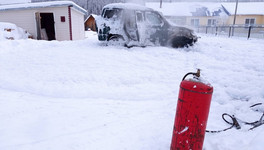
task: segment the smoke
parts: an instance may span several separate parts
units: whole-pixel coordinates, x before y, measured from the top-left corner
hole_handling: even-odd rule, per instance
[[[125,0],[127,4],[128,3],[133,3],[141,5],[145,5],[145,0]]]

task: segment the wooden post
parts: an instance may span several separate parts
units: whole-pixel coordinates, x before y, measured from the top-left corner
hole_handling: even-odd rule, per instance
[[[71,40],[73,40],[72,36],[73,38],[72,33],[72,24],[71,11],[71,7],[73,6],[68,6],[68,13],[69,25],[70,39]]]
[[[227,37],[230,37],[231,33],[231,29],[232,27],[230,25],[229,30],[229,36]]]

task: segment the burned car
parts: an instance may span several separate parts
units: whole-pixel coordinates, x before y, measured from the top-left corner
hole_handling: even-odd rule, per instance
[[[106,5],[103,9],[100,17],[96,18],[96,22],[98,35],[98,40],[103,41],[117,43],[124,45],[128,47],[137,46],[143,46],[156,45],[176,47],[187,47],[193,45],[197,40],[197,36],[193,32],[193,30],[183,27],[173,26],[165,19],[161,13],[152,9],[147,7],[134,4],[122,3],[115,3]]]

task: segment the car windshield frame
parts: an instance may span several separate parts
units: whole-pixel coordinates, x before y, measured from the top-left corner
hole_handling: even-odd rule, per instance
[[[110,8],[112,9],[108,8],[105,8],[102,13],[102,17],[106,19],[116,19],[121,18],[121,17],[123,10],[119,8]]]

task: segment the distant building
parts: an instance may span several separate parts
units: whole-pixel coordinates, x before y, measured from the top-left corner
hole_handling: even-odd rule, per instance
[[[264,2],[255,2],[247,3],[249,2],[241,3],[242,2],[238,3],[237,13],[235,25],[255,26],[263,26],[264,24]],[[227,25],[233,24],[234,17],[235,11],[235,3],[222,3],[223,7],[230,13],[230,15],[226,23]]]
[[[212,3],[206,2],[202,3],[202,2],[198,3],[192,2],[194,3],[183,2],[167,3],[163,3],[162,7],[161,9],[158,2],[150,2],[145,4],[146,6],[154,9],[163,13],[163,15],[174,23],[179,25],[183,25],[195,27],[202,26],[212,26],[229,25],[233,25],[234,16],[235,10],[235,3]],[[236,24],[239,25],[249,26],[250,25],[264,25],[264,2],[239,2],[238,7],[236,19]]]
[[[55,1],[52,2],[28,3],[24,4],[4,5],[0,6],[0,22],[8,22],[13,23],[22,28],[26,30],[31,34],[32,34],[34,39],[51,40],[75,40],[84,39],[84,15],[87,11],[85,10],[74,3],[69,1]]]
[[[93,31],[96,31],[96,28],[95,17],[98,15],[93,14],[89,15],[86,19],[84,25],[85,23],[85,30],[89,30],[89,29]]]
[[[213,26],[221,24],[224,24],[227,20],[229,15],[220,3],[196,3],[181,2],[177,3],[163,3],[163,7],[159,9],[159,4],[157,3],[146,3],[146,6],[154,9],[163,13],[163,15],[173,23],[178,25],[182,25],[193,26],[193,27],[198,26],[207,26],[205,25]]]

